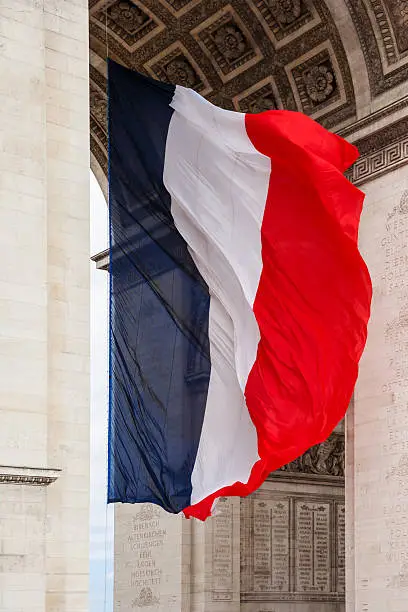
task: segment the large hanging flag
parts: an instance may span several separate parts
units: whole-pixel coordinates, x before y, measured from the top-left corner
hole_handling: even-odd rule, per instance
[[[248,115],[219,109],[191,90],[154,81],[110,61],[109,71],[110,324],[110,393],[109,502],[154,502],[170,512],[206,519],[217,496],[244,496],[257,489],[269,474],[326,438],[344,416],[352,394],[365,341],[371,296],[370,276],[356,246],[363,194],[341,174],[358,156],[355,148],[302,114],[280,110]]]

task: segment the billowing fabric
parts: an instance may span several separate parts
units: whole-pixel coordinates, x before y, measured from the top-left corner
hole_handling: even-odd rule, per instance
[[[370,277],[356,245],[363,195],[341,174],[358,156],[354,147],[303,115],[286,111],[271,111],[251,116],[216,108],[193,91],[156,82],[109,61],[109,84],[110,314],[110,380],[109,501],[156,503],[169,511],[205,519],[219,495],[247,495],[259,487],[268,474],[328,437],[345,413],[352,394],[367,333],[371,296]]]

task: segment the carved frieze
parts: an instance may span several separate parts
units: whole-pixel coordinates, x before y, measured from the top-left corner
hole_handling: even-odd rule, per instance
[[[301,456],[292,462],[284,466],[279,470],[280,472],[295,473],[311,474],[344,478],[344,468],[345,446],[344,436],[341,434],[332,434],[326,441],[321,444],[314,446]]]
[[[354,142],[358,149],[360,154],[359,158],[351,168],[347,171],[346,176],[353,182],[358,185],[378,177],[388,172],[408,163],[408,118],[404,118],[369,135]]]

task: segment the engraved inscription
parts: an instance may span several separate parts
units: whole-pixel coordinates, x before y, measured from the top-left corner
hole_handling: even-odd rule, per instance
[[[280,591],[289,591],[289,503],[286,499],[285,501],[277,501],[272,504],[271,515],[272,554],[271,560],[272,570],[272,589]]]
[[[290,494],[275,490],[276,491],[261,491],[248,500],[241,500],[241,539],[250,540],[250,544],[241,542],[241,601],[246,602],[344,602],[345,586],[345,513],[344,497],[340,496],[325,495],[311,496],[305,492]]]
[[[336,556],[337,578],[337,591],[344,593],[345,591],[345,504],[336,504],[336,535],[337,545]]]
[[[263,591],[270,590],[271,562],[271,545],[270,522],[270,502],[264,501],[256,501],[254,508],[254,570],[254,591]]]
[[[302,502],[296,502],[296,509],[296,584],[296,590],[300,591],[323,592],[330,592],[331,580],[330,547],[330,506],[327,502],[318,504]]]
[[[251,588],[251,569],[252,547],[252,505],[252,500],[249,498],[242,498],[240,501],[240,573],[241,591],[249,591]]]
[[[161,526],[160,511],[154,506],[150,504],[144,504],[132,519],[132,530],[128,538],[128,545],[133,557],[130,576],[130,586],[135,592],[135,597],[132,603],[132,607],[141,607],[149,604],[145,602],[159,602],[159,596],[156,590],[160,585],[162,580],[162,570],[160,566],[160,557],[168,532]]]
[[[232,600],[233,576],[233,569],[232,565],[233,561],[232,551],[233,541],[233,513],[232,500],[225,498],[221,498],[218,503],[217,509],[218,513],[213,520],[213,600],[225,601]]]
[[[254,591],[289,591],[289,499],[257,501],[254,508]]]

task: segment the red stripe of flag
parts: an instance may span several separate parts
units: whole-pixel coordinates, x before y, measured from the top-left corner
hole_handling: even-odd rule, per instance
[[[185,515],[204,519],[210,515],[213,502],[218,496],[245,496],[257,489],[271,472],[296,458],[312,446],[325,440],[344,416],[350,401],[358,374],[358,363],[365,345],[372,293],[370,277],[357,245],[358,228],[364,195],[343,176],[342,172],[359,157],[356,148],[303,115],[285,110],[246,116],[246,132],[257,151],[271,158],[272,170],[261,233],[263,269],[254,305],[254,311],[261,334],[257,357],[246,385],[246,403],[257,431],[260,460],[254,465],[248,484],[237,483],[218,491],[201,502],[185,510]]]

